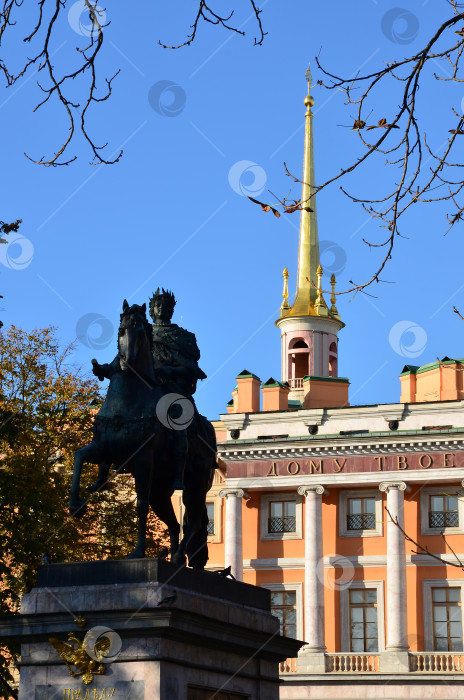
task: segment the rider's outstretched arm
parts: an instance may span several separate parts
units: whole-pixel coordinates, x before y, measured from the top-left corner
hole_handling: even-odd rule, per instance
[[[92,370],[99,380],[102,381],[106,378],[109,379],[120,369],[119,356],[118,354],[110,364],[99,364],[96,359],[92,359]]]

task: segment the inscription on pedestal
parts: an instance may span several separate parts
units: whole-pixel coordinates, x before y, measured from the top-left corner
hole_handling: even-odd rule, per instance
[[[35,700],[144,700],[144,681],[121,681],[113,682],[109,681],[105,684],[99,683],[100,684],[93,683],[87,686],[82,683],[78,684],[73,684],[37,685],[35,689]]]

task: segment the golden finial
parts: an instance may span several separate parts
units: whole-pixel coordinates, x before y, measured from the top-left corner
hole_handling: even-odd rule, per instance
[[[337,317],[339,317],[338,311],[336,306],[336,302],[335,289],[336,279],[334,274],[332,274],[331,277],[331,285],[332,289],[331,298],[331,303],[332,305],[330,311],[331,314]]]
[[[312,116],[311,108],[314,104],[314,100],[310,93],[310,89],[312,80],[312,76],[309,63],[308,68],[305,75],[307,81],[308,89],[308,93],[305,98],[304,103],[307,108],[307,112],[306,112],[305,116]]]
[[[317,268],[316,275],[317,273],[317,298],[315,304],[315,308],[318,309],[322,306],[323,301],[322,294],[322,280],[323,270],[321,265],[319,264]]]
[[[306,72],[305,75],[308,85],[308,94],[309,96],[310,87],[312,80],[312,76],[310,67],[310,63],[308,63],[308,67]]]
[[[287,268],[285,267],[283,271],[284,284],[283,289],[283,301],[281,307],[282,310],[287,309],[291,308],[290,307],[288,300],[288,281],[289,273]]]
[[[323,269],[320,263],[316,270],[317,278],[317,298],[315,304],[315,308],[317,315],[327,316],[328,314],[327,306],[323,297],[322,288],[322,283]]]

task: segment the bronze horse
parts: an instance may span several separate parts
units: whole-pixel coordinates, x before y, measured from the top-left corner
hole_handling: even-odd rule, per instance
[[[190,567],[203,568],[207,561],[207,530],[206,495],[211,486],[216,464],[216,444],[214,430],[209,422],[203,419],[192,407],[193,421],[189,429],[189,453],[184,475],[183,501],[185,508],[183,538],[179,544],[180,528],[172,506],[173,483],[176,469],[171,455],[173,442],[176,438],[175,421],[170,420],[170,412],[176,405],[169,407],[165,399],[169,399],[163,379],[157,379],[153,366],[151,347],[151,328],[146,318],[146,305],[130,305],[124,300],[118,336],[118,348],[117,365],[111,377],[105,400],[94,422],[92,443],[76,451],[69,509],[74,517],[82,517],[86,510],[86,502],[79,494],[81,473],[84,462],[99,464],[99,476],[96,483],[87,490],[103,490],[112,465],[118,472],[131,473],[134,478],[137,498],[138,538],[136,547],[128,558],[145,557],[147,515],[150,506],[169,531],[171,547],[171,561],[176,564],[185,564],[187,554]]]

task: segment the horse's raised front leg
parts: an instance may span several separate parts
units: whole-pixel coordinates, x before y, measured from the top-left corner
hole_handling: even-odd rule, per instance
[[[86,501],[80,496],[80,482],[83,464],[87,461],[93,463],[98,460],[98,446],[93,442],[88,445],[76,451],[74,457],[74,463],[73,478],[71,488],[71,498],[69,502],[69,509],[71,516],[79,518],[83,516],[87,509]]]

